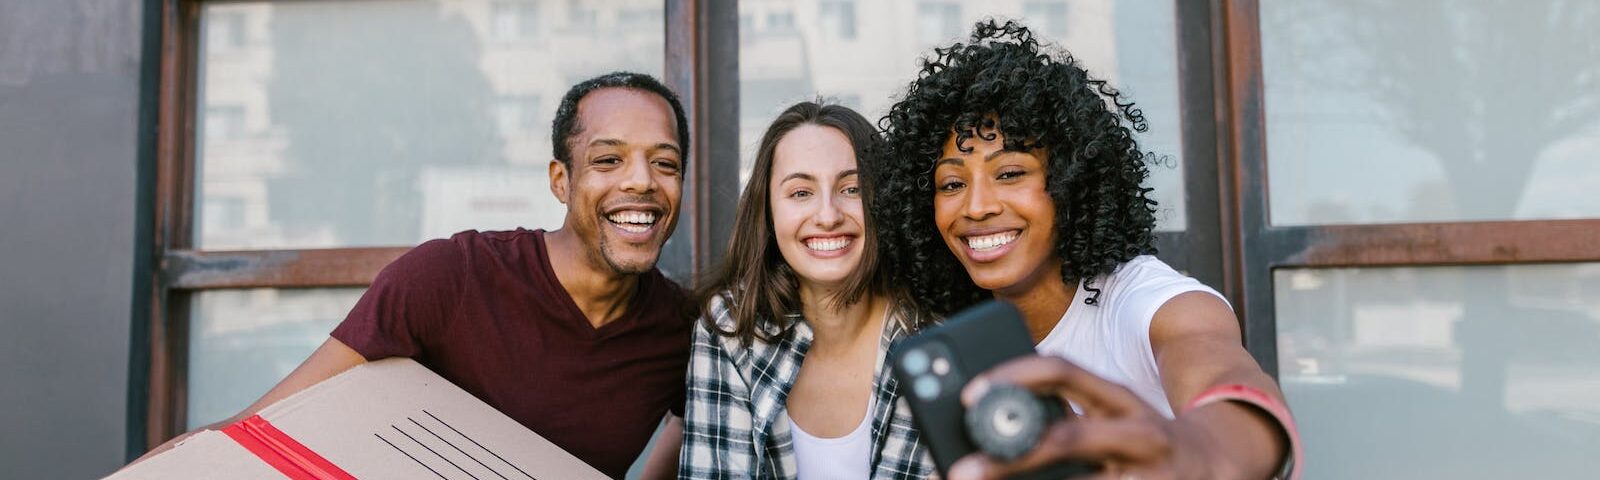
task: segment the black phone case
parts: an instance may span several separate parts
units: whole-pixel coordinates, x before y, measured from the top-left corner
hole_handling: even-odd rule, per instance
[[[906,399],[921,433],[921,442],[927,446],[941,476],[945,476],[949,468],[957,459],[979,450],[969,438],[965,424],[965,409],[960,400],[960,390],[973,376],[1011,359],[1035,353],[1031,339],[1016,308],[1002,301],[987,301],[952,316],[944,323],[896,343],[892,348],[889,356],[900,394]],[[917,375],[910,375],[901,367],[905,355],[912,350],[920,350],[932,356],[947,358],[950,371],[938,379],[938,394],[930,400],[921,399],[913,390]],[[1058,479],[1098,471],[1093,465],[1080,463],[1060,463],[1014,478],[1027,479]]]

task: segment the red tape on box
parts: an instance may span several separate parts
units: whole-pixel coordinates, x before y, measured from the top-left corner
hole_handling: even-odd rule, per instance
[[[272,425],[257,414],[227,427],[221,431],[226,435],[292,480],[356,480],[352,476]]]

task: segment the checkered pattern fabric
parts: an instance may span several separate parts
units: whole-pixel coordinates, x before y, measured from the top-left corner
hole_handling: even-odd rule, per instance
[[[706,309],[708,317],[700,319],[694,332],[688,378],[683,447],[680,453],[679,478],[698,479],[753,478],[764,479],[796,479],[796,465],[788,421],[782,421],[787,396],[813,339],[808,323],[801,321],[769,343],[756,340],[750,344],[711,332],[706,326],[708,320],[728,331],[733,323],[726,296],[717,296]],[[896,384],[884,359],[892,341],[906,335],[908,323],[902,315],[891,311],[880,341],[871,432],[876,449],[871,456],[871,479],[903,479],[926,478],[935,471],[924,446],[920,445],[908,406],[896,396]]]

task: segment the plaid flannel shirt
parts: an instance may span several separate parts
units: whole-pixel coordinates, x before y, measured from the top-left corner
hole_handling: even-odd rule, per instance
[[[693,479],[751,478],[770,479],[796,479],[796,466],[789,423],[783,420],[786,410],[786,399],[812,341],[812,331],[806,322],[796,322],[789,332],[768,343],[757,340],[748,346],[736,338],[724,337],[708,330],[705,317],[696,324],[688,373],[683,446],[680,454],[679,477]],[[908,406],[896,396],[896,384],[884,359],[891,343],[907,333],[905,317],[892,309],[880,341],[871,427],[874,449],[869,459],[872,479],[926,478],[935,472],[924,446],[920,445]],[[724,296],[717,296],[706,309],[710,320],[728,330],[734,321]]]

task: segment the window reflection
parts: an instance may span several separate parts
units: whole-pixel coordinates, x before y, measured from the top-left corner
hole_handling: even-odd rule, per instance
[[[1577,218],[1600,216],[1600,197],[1591,192],[1600,182],[1600,165],[1593,152],[1600,150],[1600,52],[1600,4],[1589,0],[1504,2],[1485,0],[1421,0],[1397,2],[1342,0],[1260,2],[1272,223],[1281,225]]]
[[[963,25],[961,21],[961,5],[947,2],[923,2],[918,5],[919,42],[929,44],[934,44],[946,42],[959,38],[963,32]]]
[[[855,2],[851,0],[832,0],[819,2],[819,22],[824,35],[845,40],[852,40],[856,38],[856,29]]]
[[[199,292],[192,297],[187,378],[188,428],[193,429],[222,420],[244,409],[289,373],[326,340],[333,328],[359,299],[363,289],[249,289]]]
[[[576,81],[617,69],[660,75],[663,66],[664,18],[660,0],[565,2],[526,0],[337,0],[313,2],[202,3],[198,115],[196,219],[196,245],[204,249],[300,248],[413,244],[463,229],[552,228],[559,226],[565,209],[548,191],[546,165],[552,155],[548,129],[559,97]]]
[[[1592,453],[1600,444],[1600,328],[1600,264],[1463,267],[1279,270],[1275,274],[1280,379],[1308,444],[1308,478],[1573,478],[1586,476],[1599,466]]]

